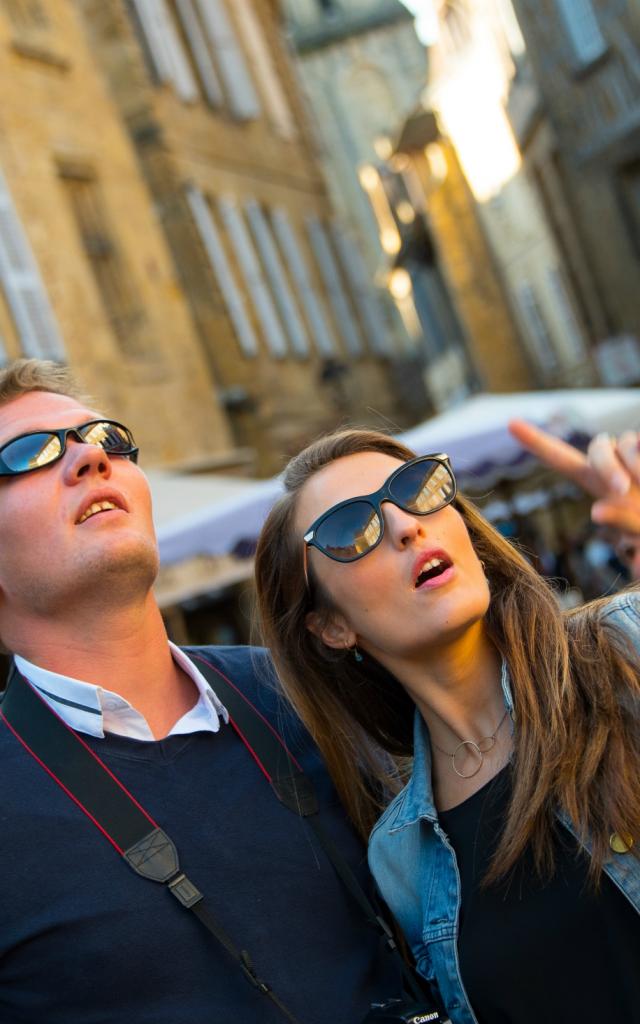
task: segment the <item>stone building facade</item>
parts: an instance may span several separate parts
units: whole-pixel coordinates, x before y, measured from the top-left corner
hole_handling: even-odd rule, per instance
[[[420,108],[405,123],[396,143],[396,153],[410,161],[403,171],[416,208],[416,217],[424,219],[444,277],[455,304],[481,388],[491,392],[526,390],[536,385],[535,371],[520,338],[518,330],[495,258],[478,217],[475,201],[463,172],[454,146],[440,128],[437,117],[432,111]],[[400,288],[404,278],[396,278]]]
[[[582,318],[603,382],[614,384],[637,383],[640,379],[640,305],[637,298],[640,275],[640,8],[635,0],[514,0],[514,5],[554,136],[535,159],[536,181],[559,247],[563,250]]]
[[[76,0],[93,50],[101,64],[129,132],[172,254],[209,366],[230,421],[235,444],[256,449],[261,472],[270,473],[281,467],[283,458],[314,435],[347,418],[371,422],[407,422],[403,401],[390,382],[389,365],[394,353],[394,339],[382,329],[364,261],[334,216],[295,72],[281,32],[279,5],[271,0],[126,0]]]
[[[455,150],[475,200],[478,219],[490,247],[532,374],[532,383],[539,387],[586,385],[597,378],[576,285],[530,166],[532,148],[548,146],[554,129],[547,119],[510,0],[437,0],[438,39],[430,48],[430,82],[427,97]]]
[[[426,50],[416,35],[413,16],[399,0],[285,0],[287,21],[307,95],[321,133],[323,161],[336,206],[362,248],[369,270],[379,284],[381,303],[403,356],[394,363],[398,375],[422,385],[414,399],[423,407],[422,416],[463,399],[477,384],[477,377],[467,353],[463,331],[438,263],[438,256],[424,232],[424,221],[415,217],[399,166],[401,155],[392,160],[393,142],[407,116],[414,110],[427,81]],[[401,282],[406,282],[405,263],[410,269],[415,295],[405,296]]]
[[[100,406],[132,427],[146,464],[176,463],[205,457],[227,462],[232,444],[231,434],[174,268],[167,243],[154,212],[130,140],[96,65],[76,9],[70,2],[7,0],[0,4],[0,322],[1,360],[27,355],[69,362]]]

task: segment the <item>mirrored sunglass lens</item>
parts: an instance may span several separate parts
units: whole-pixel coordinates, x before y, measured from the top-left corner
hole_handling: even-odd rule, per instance
[[[434,511],[446,505],[454,495],[455,487],[453,477],[445,465],[434,460],[427,460],[406,466],[391,483],[390,490],[391,495],[407,510],[422,513]]]
[[[350,560],[367,551],[379,540],[381,529],[380,519],[373,506],[367,502],[356,501],[337,510],[322,523],[315,534],[317,542],[327,554],[339,560]]]
[[[81,431],[83,439],[86,443],[102,446],[107,452],[124,453],[129,452],[133,446],[131,437],[126,429],[112,422],[104,421],[98,423],[94,423]]]
[[[11,470],[18,471],[24,471],[37,468],[46,465],[56,459],[61,451],[61,443],[57,436],[49,433],[38,433],[15,439],[2,451],[2,459]]]

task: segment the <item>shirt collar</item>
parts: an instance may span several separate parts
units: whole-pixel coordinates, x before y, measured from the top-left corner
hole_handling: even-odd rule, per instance
[[[421,818],[436,821],[438,817],[433,795],[431,746],[428,728],[419,710],[416,708],[414,720],[414,758],[412,775],[406,787],[397,814],[393,816],[392,832],[414,823]],[[505,706],[514,720],[514,706],[510,678],[506,661],[503,657],[501,671],[501,685]]]
[[[29,680],[41,696],[71,729],[102,739],[107,732],[147,741],[154,739],[146,719],[116,692],[67,676],[44,669],[17,655],[14,660],[18,671]],[[229,719],[226,709],[195,664],[175,645],[169,641],[170,650],[174,661],[193,681],[198,691],[198,699],[195,705],[173,725],[169,735],[185,734],[201,731],[218,732],[221,718],[226,724]]]

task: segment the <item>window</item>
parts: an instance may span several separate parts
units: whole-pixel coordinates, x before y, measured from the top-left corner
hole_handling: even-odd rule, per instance
[[[25,356],[63,360],[65,356],[63,343],[30,247],[3,177],[0,172],[0,277],[12,315],[18,331]]]
[[[41,0],[2,0],[0,6],[6,13],[13,27],[20,32],[40,31],[49,27],[49,22]]]
[[[138,297],[130,267],[111,232],[107,212],[105,208],[98,181],[84,173],[61,166],[60,173],[76,223],[81,241],[95,280],[106,316],[123,352],[130,355],[141,355],[147,348],[149,339],[147,333],[147,317]]]
[[[597,60],[607,51],[607,43],[601,31],[591,0],[556,0],[557,9],[570,45],[573,57],[579,67],[585,67]]]
[[[244,54],[240,46],[223,0],[195,0],[195,5],[209,46],[222,82],[231,112],[239,119],[250,119],[258,117],[261,111],[260,104]]]
[[[548,270],[548,280],[551,293],[554,299],[556,308],[562,321],[562,327],[561,344],[566,356],[565,360],[569,365],[582,362],[586,356],[584,340],[560,270],[556,267]]]
[[[518,286],[516,290],[516,295],[526,332],[526,336],[529,340],[531,349],[540,368],[546,373],[552,372],[558,368],[558,359],[548,328],[534,290],[530,284],[525,283]]]
[[[221,197],[218,201],[218,207],[244,278],[245,284],[256,312],[266,342],[273,355],[280,357],[285,356],[287,347],[285,336],[259,262],[257,258],[244,220],[233,199],[229,197]]]
[[[325,287],[329,295],[334,312],[337,325],[342,334],[348,352],[353,355],[361,354],[363,346],[359,332],[345,293],[332,250],[323,225],[315,217],[308,217],[307,226],[311,243]]]
[[[335,355],[336,344],[326,319],[319,296],[309,274],[305,259],[290,221],[286,210],[282,208],[272,210],[271,221],[290,276],[296,287],[318,351],[323,356]]]
[[[617,190],[624,224],[628,233],[630,241],[635,252],[636,257],[640,260],[640,161],[636,161],[624,167],[619,172]]]
[[[307,355],[309,351],[309,344],[306,330],[301,318],[281,262],[280,257],[272,236],[270,226],[259,204],[254,200],[250,200],[245,203],[246,213],[259,251],[262,262],[279,310],[281,319],[289,337],[293,351],[300,355]]]
[[[245,303],[231,270],[216,226],[205,198],[197,188],[189,186],[186,193],[188,202],[206,252],[215,275],[232,324],[242,351],[247,356],[256,356],[258,349],[257,340],[251,323],[246,311]]]
[[[195,9],[193,0],[176,0],[176,10],[184,31],[206,97],[211,106],[216,107],[222,106],[224,102],[223,90],[206,41]]]
[[[407,267],[411,280],[416,311],[424,334],[426,345],[430,359],[435,360],[445,355],[450,348],[454,347],[457,337],[451,333],[448,323],[448,297],[442,288],[434,265],[416,261],[409,261]]]
[[[389,340],[385,328],[385,319],[379,300],[369,279],[359,250],[352,240],[337,223],[333,222],[331,226],[332,237],[343,269],[345,273],[372,350],[379,354],[388,354],[390,350]]]
[[[170,10],[165,0],[132,0],[135,11],[153,68],[160,82],[172,84],[179,98],[189,103],[199,98],[199,90],[183,45],[173,22]]]
[[[258,18],[252,5],[252,0],[233,0],[238,25],[242,33],[256,78],[262,93],[270,120],[278,133],[285,139],[293,139],[296,135],[296,124],[266,38],[264,28]]]

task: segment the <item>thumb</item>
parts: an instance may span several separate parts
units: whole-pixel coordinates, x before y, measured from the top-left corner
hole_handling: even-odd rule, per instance
[[[591,517],[594,523],[611,527],[619,531],[640,535],[640,509],[637,503],[621,498],[608,500],[599,500],[594,503],[591,510]]]

